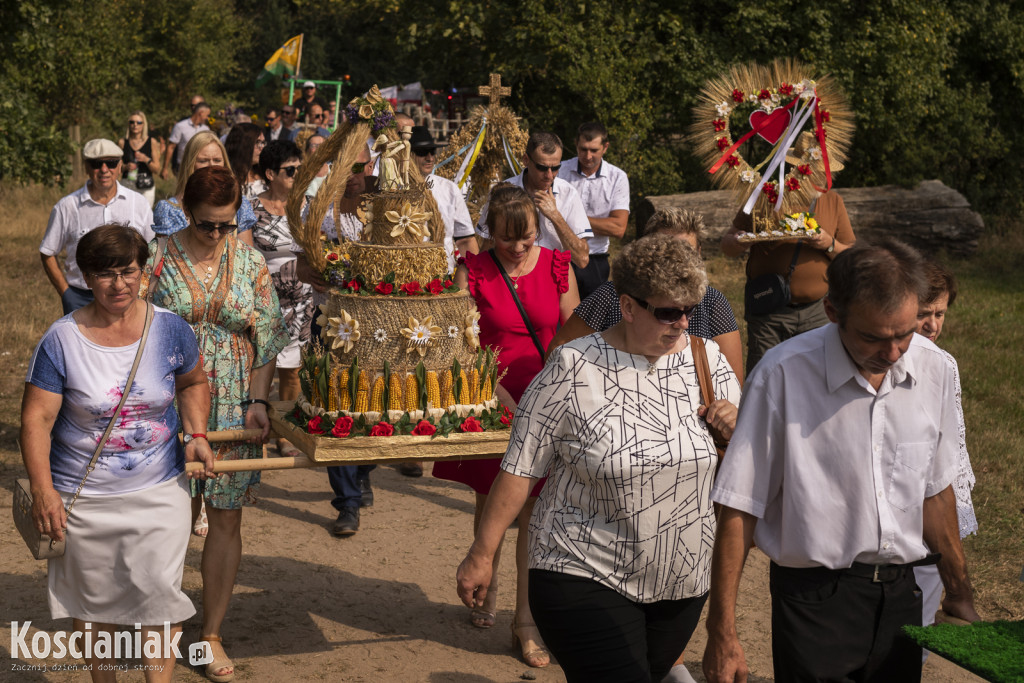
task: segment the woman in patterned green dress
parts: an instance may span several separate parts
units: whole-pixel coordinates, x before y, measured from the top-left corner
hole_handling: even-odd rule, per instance
[[[236,239],[235,216],[241,197],[236,180],[227,168],[213,166],[196,171],[186,185],[182,204],[189,221],[189,227],[168,237],[164,251],[143,284],[142,297],[152,287],[153,303],[177,313],[194,328],[211,388],[210,430],[261,428],[263,438],[249,443],[229,442],[217,448],[217,460],[261,458],[261,443],[268,439],[270,426],[265,407],[274,373],[276,356],[289,341],[265,261],[257,251]],[[193,489],[204,497],[210,526],[203,553],[202,566],[204,608],[202,638],[210,644],[215,660],[205,668],[209,679],[222,682],[233,679],[233,666],[220,643],[220,631],[227,609],[241,557],[241,505],[253,498],[260,480],[259,471],[222,474]],[[152,258],[157,242],[150,244]]]

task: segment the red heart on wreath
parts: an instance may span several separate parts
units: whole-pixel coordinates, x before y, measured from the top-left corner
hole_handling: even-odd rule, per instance
[[[783,133],[788,127],[791,121],[792,117],[791,111],[782,109],[776,109],[770,113],[758,109],[750,114],[749,121],[752,129],[762,126],[756,133],[769,143],[775,145]]]

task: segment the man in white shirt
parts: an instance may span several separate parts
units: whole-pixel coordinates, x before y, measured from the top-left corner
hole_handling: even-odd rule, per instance
[[[921,679],[922,651],[900,632],[904,624],[921,624],[921,597],[911,567],[937,561],[946,593],[942,606],[947,613],[971,621],[978,620],[959,536],[952,483],[957,474],[959,439],[953,373],[936,346],[915,333],[919,298],[928,291],[922,258],[915,250],[897,242],[856,245],[830,263],[825,311],[832,323],[774,346],[760,361],[745,386],[736,428],[711,494],[722,507],[713,556],[704,670],[709,682],[742,680],[747,668],[735,628],[735,605],[741,571],[752,540],[771,560],[773,662],[776,681],[834,680],[909,681]]]
[[[523,173],[504,181],[522,187],[530,194],[540,214],[536,244],[549,249],[570,251],[574,266],[584,268],[589,262],[589,247],[586,240],[594,235],[578,193],[569,183],[558,177],[561,164],[563,144],[556,134],[544,132],[531,133],[527,144]],[[479,247],[472,233],[461,232],[457,230],[455,234],[455,244],[460,251],[478,253]],[[484,239],[490,238],[486,224],[487,208],[485,204],[477,221],[476,235]]]
[[[603,160],[609,147],[608,132],[600,122],[589,122],[579,126],[576,142],[577,156],[563,163],[559,172],[559,178],[569,182],[579,193],[594,236],[587,239],[590,256],[589,263],[586,268],[574,267],[581,302],[609,278],[610,270],[608,251],[611,237],[623,238],[629,215],[629,182],[625,171]]]
[[[59,200],[52,209],[44,236],[39,249],[45,274],[61,298],[64,315],[92,302],[93,296],[76,262],[77,245],[82,236],[100,226],[112,223],[126,224],[140,232],[147,241],[153,239],[153,212],[144,196],[117,183],[121,170],[122,150],[112,140],[96,139],[85,143],[82,154],[85,161],[88,179],[83,187]],[[60,266],[56,255],[65,252],[64,271]]]
[[[472,234],[473,224],[462,192],[454,182],[432,173],[436,160],[435,152],[438,147],[427,126],[413,126],[410,142],[413,163],[415,163],[431,188],[432,193],[440,211],[445,227],[444,244],[449,260],[449,269],[453,272],[455,267],[454,248],[454,235],[458,232],[462,234]]]
[[[187,143],[197,132],[210,129],[206,124],[211,110],[208,104],[202,101],[193,104],[191,116],[177,122],[172,129],[165,152],[164,163],[160,175],[164,180],[167,176],[168,169],[172,169],[176,175]]]

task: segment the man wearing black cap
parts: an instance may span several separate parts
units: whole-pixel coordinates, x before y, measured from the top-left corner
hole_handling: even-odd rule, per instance
[[[431,187],[432,193],[439,207],[445,227],[444,245],[449,259],[449,266],[453,271],[455,266],[454,251],[454,235],[458,229],[469,233],[473,228],[472,221],[462,193],[455,183],[432,173],[436,160],[435,152],[438,146],[435,142],[428,128],[424,126],[413,126],[410,143],[413,160]]]

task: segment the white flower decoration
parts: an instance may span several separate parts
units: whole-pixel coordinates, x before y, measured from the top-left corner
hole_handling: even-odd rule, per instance
[[[460,331],[461,331],[459,327],[455,325],[450,325],[447,330],[449,338],[455,338],[459,335]]]
[[[716,106],[716,111],[719,117],[727,117],[731,113],[732,109],[728,102],[724,101]]]
[[[794,87],[800,94],[801,98],[811,98],[814,94],[814,90],[816,86],[816,82],[805,78],[800,84],[796,84]]]
[[[806,88],[804,82],[793,84],[793,92],[798,95],[804,92]]]
[[[465,326],[463,331],[471,350],[477,350],[480,346],[479,337],[480,329],[479,324],[480,314],[474,304],[467,313],[464,320]]]
[[[441,334],[441,328],[433,324],[432,316],[427,316],[422,322],[413,317],[409,317],[408,322],[408,327],[401,329],[401,333],[408,341],[406,352],[410,353],[415,350],[421,357],[425,355],[434,338]]]
[[[340,317],[328,317],[324,314],[319,317],[318,322],[326,321],[327,325],[323,327],[321,334],[325,341],[334,338],[330,345],[331,350],[341,347],[343,352],[349,352],[360,337],[360,333],[358,329],[358,322],[351,317],[346,311],[342,310]]]
[[[772,93],[770,98],[772,103],[778,105],[781,100],[781,96],[777,93]]]
[[[740,176],[742,181],[746,183],[752,183],[755,178],[755,173],[749,169],[748,169],[741,172]]]
[[[752,103],[758,103],[759,99],[757,93],[753,93],[748,96],[749,101]]]
[[[388,340],[388,336],[387,331],[382,328],[378,328],[373,334],[374,340],[380,343],[384,343]]]
[[[821,160],[822,156],[820,147],[815,146],[808,150],[809,155],[812,160]]]
[[[385,212],[385,218],[391,223],[395,224],[391,231],[390,236],[395,237],[407,232],[416,237],[422,237],[428,234],[426,227],[426,222],[432,216],[430,212],[417,213],[413,212],[410,202],[406,201],[402,207],[401,215],[395,211],[389,211]]]

